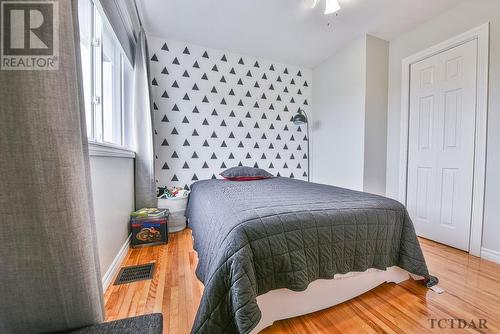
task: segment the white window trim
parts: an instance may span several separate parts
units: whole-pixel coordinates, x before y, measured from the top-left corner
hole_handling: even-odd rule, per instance
[[[474,164],[473,193],[469,254],[476,256],[481,256],[482,236],[484,217],[484,202],[486,163],[487,129],[489,54],[489,22],[407,58],[402,61],[401,128],[400,166],[399,177],[399,199],[401,203],[406,204],[407,192],[408,144],[409,128],[410,66],[414,63],[475,39],[478,41],[477,89],[476,116],[475,151]]]
[[[95,104],[91,101],[91,124],[86,125],[91,127],[91,132],[92,136],[88,138],[90,156],[105,156],[114,157],[135,158],[135,152],[128,148],[126,138],[130,133],[131,129],[127,128],[125,120],[126,116],[124,106],[124,78],[123,71],[125,66],[134,67],[128,57],[127,57],[121,44],[118,40],[117,36],[104,12],[100,0],[89,0],[92,6],[92,28],[91,39],[95,38],[95,11],[98,12],[102,21],[102,30],[107,29],[111,32],[115,40],[120,53],[120,60],[119,64],[120,72],[120,88],[119,86],[120,95],[119,100],[121,116],[121,144],[117,144],[108,142],[103,139],[104,134],[101,129],[101,137],[97,139],[95,121],[96,117]],[[97,95],[95,91],[95,79],[96,79],[94,62],[96,62],[95,51],[95,47],[91,46],[92,51],[91,64],[92,71],[91,96],[92,101],[95,96],[99,96],[101,103],[100,108],[102,108],[102,93]]]
[[[89,156],[109,157],[130,158],[135,158],[135,152],[126,148],[125,147],[108,143],[104,143],[93,141],[89,141]]]

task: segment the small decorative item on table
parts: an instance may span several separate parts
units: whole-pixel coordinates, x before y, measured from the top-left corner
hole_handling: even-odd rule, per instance
[[[169,217],[168,226],[169,233],[177,232],[182,230],[186,228],[186,223],[185,212],[189,191],[183,189],[179,187],[167,187],[164,192],[165,193],[158,198],[158,208],[163,209],[168,209],[169,213],[170,213]]]
[[[169,211],[164,209],[148,208],[143,208],[132,213],[130,222],[132,231],[131,242],[131,247],[140,247],[160,244],[164,244],[168,242],[168,223]]]

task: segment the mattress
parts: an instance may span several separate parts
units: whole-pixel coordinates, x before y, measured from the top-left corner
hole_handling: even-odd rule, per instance
[[[424,283],[430,286],[437,284],[437,278],[430,276],[411,221],[404,206],[398,202],[381,196],[331,186],[278,177],[264,180],[241,182],[222,180],[206,180],[197,182],[192,185],[186,212],[193,232],[194,246],[199,258],[196,275],[206,285],[191,333],[249,333],[259,322],[261,315],[255,297],[274,289],[286,288],[296,291],[304,291],[310,282],[319,279],[333,279],[335,275],[366,271],[371,268],[383,270],[393,266],[398,266],[413,274],[424,277]]]

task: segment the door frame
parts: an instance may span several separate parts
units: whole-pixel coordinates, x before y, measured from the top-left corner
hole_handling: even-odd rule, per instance
[[[476,95],[475,153],[474,158],[472,206],[469,253],[476,256],[481,256],[481,251],[484,209],[485,174],[486,168],[487,124],[488,96],[489,53],[489,22],[406,58],[402,60],[401,103],[400,163],[399,180],[399,201],[406,205],[407,199],[408,166],[409,134],[410,90],[410,65],[476,39],[478,44]]]

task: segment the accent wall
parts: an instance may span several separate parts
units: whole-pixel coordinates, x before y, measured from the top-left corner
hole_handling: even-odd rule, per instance
[[[227,168],[242,165],[262,168],[277,176],[307,179],[307,142],[306,127],[292,124],[291,119],[300,107],[311,115],[312,74],[311,70],[299,67],[170,40],[149,37],[150,70],[154,118],[157,181],[159,186],[174,185],[188,188],[194,181],[221,177],[217,175]]]

